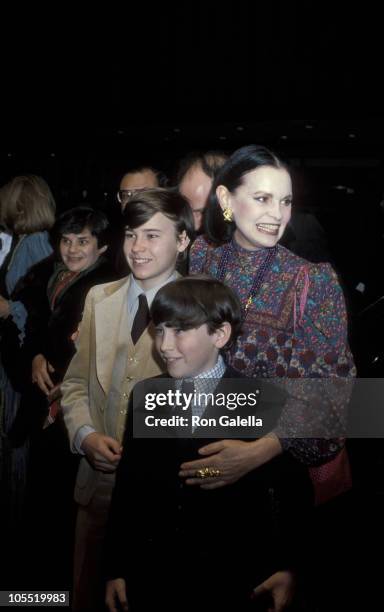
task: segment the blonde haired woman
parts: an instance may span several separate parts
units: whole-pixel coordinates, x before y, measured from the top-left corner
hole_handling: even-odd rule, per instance
[[[54,223],[56,206],[51,190],[43,178],[33,175],[16,176],[0,190],[0,223],[12,237],[12,246],[0,269],[0,385],[1,415],[0,429],[4,447],[0,451],[3,455],[0,478],[3,484],[3,500],[9,500],[9,516],[16,517],[21,509],[25,480],[27,451],[25,446],[11,450],[7,437],[16,415],[20,400],[19,390],[25,380],[27,369],[23,366],[22,349],[27,312],[23,304],[18,299],[13,299],[18,281],[24,277],[31,267],[51,254],[52,248],[50,244],[48,231]]]

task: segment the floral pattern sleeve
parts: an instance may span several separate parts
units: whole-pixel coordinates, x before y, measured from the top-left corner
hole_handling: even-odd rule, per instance
[[[289,397],[276,431],[284,448],[308,464],[317,464],[333,457],[343,446],[342,434],[346,418],[346,413],[351,386],[347,380],[355,376],[354,362],[348,345],[346,309],[343,294],[335,273],[329,264],[310,265],[308,294],[304,311],[296,314],[300,320],[295,322],[295,330],[292,340],[292,351],[284,386],[289,390]]]
[[[275,431],[284,447],[306,465],[319,465],[333,458],[344,445],[342,434],[351,382],[356,373],[347,338],[347,321],[344,297],[335,273],[329,264],[312,264],[279,246],[276,258],[247,312],[242,334],[237,340],[233,349],[227,353],[227,363],[247,377],[272,379],[287,391],[288,397]],[[242,304],[247,303],[255,274],[265,259],[265,250],[247,251],[236,245],[237,256],[228,260],[225,272],[225,281],[237,294]],[[200,236],[191,247],[190,274],[205,272],[215,278],[220,277],[222,247],[212,247]]]
[[[189,273],[190,275],[202,273],[204,272],[205,264],[209,246],[203,236],[199,236],[194,242],[191,247],[189,255]]]

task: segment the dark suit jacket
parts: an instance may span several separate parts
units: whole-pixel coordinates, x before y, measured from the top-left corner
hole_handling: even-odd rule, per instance
[[[82,273],[64,290],[57,297],[54,309],[51,310],[47,293],[47,287],[50,279],[55,273],[55,257],[51,256],[35,265],[16,287],[15,292],[17,299],[23,303],[28,313],[24,343],[21,349],[17,346],[17,327],[7,338],[7,364],[10,369],[14,386],[22,393],[19,409],[9,435],[15,446],[22,444],[28,434],[39,430],[48,410],[46,398],[37,386],[31,384],[31,369],[32,359],[41,352],[56,370],[51,376],[55,383],[62,380],[71,359],[75,352],[75,345],[71,337],[78,327],[81,320],[86,296],[89,290],[95,285],[113,279],[115,275],[107,261],[100,256],[95,265]]]
[[[214,440],[191,438],[146,439],[133,437],[134,412],[143,410],[141,405],[131,399],[121,461],[119,466],[111,505],[105,555],[105,569],[107,578],[127,577],[131,589],[135,590],[135,582],[140,584],[143,571],[155,562],[158,584],[165,584],[170,574],[178,576],[179,587],[189,570],[201,565],[202,560],[214,556],[214,570],[210,567],[213,589],[214,577],[222,577],[227,563],[231,563],[231,582],[244,590],[248,590],[273,572],[288,566],[293,560],[292,534],[297,538],[304,510],[310,503],[311,489],[306,470],[289,455],[284,454],[258,469],[251,472],[232,485],[208,491],[185,485],[178,475],[180,463],[198,458],[198,448]],[[283,400],[279,391],[271,394],[270,389],[265,392],[272,408],[274,402]],[[223,378],[243,378],[236,372],[228,367]],[[152,391],[161,377],[147,381],[146,391]],[[216,389],[217,394],[222,387],[221,382]],[[249,562],[250,553],[255,562]],[[178,570],[183,567],[182,576]],[[264,382],[265,387],[273,386]]]
[[[69,363],[75,352],[75,346],[71,336],[77,329],[81,320],[86,296],[89,291],[93,286],[114,280],[116,276],[110,264],[104,257],[100,257],[92,267],[79,274],[64,290],[59,293],[55,301],[54,310],[51,309],[47,294],[48,283],[55,274],[55,262],[46,260],[44,267],[36,268],[30,276],[30,282],[26,286],[24,290],[20,290],[20,298],[25,302],[28,312],[28,316],[26,328],[26,350],[30,359],[39,353],[43,354],[54,367],[60,379],[64,376]]]

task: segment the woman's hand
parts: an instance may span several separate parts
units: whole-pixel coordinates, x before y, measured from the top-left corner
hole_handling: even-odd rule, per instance
[[[53,367],[46,359],[43,354],[38,354],[33,358],[32,363],[32,382],[37,384],[43,393],[44,393],[48,396],[51,391],[55,385],[51,379],[49,374],[55,371]]]
[[[10,314],[10,308],[9,301],[4,298],[5,297],[0,296],[0,318],[7,318]]]
[[[273,607],[268,607],[268,612],[282,612],[292,601],[295,590],[295,578],[293,573],[289,571],[278,571],[254,589],[252,599],[256,600],[265,595],[269,595],[273,603]]]
[[[109,612],[118,612],[121,610],[128,612],[129,610],[126,593],[126,584],[124,578],[119,578],[107,581],[106,588],[106,594],[105,603],[107,608]],[[117,603],[119,604],[117,607]]]
[[[205,458],[183,463],[180,468],[179,476],[186,479],[186,485],[199,485],[203,489],[214,489],[234,483],[250,471],[259,467],[283,451],[278,439],[273,433],[260,439],[247,442],[238,440],[221,440],[201,447],[198,452]],[[196,471],[208,467],[220,472],[217,476],[210,476],[204,480],[196,475]]]

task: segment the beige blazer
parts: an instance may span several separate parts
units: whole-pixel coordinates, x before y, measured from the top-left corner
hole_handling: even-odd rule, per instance
[[[154,330],[151,324],[135,345],[132,343],[128,318],[127,293],[131,277],[121,280],[93,287],[88,294],[85,302],[84,311],[76,346],[77,350],[70,364],[61,387],[63,396],[61,402],[72,450],[75,435],[81,426],[90,425],[97,431],[121,441],[123,436],[127,409],[127,402],[131,389],[137,381],[154,376],[164,371],[164,366],[154,350]],[[88,504],[96,490],[101,473],[95,470],[84,457],[81,461],[75,489],[75,500],[82,505]]]

